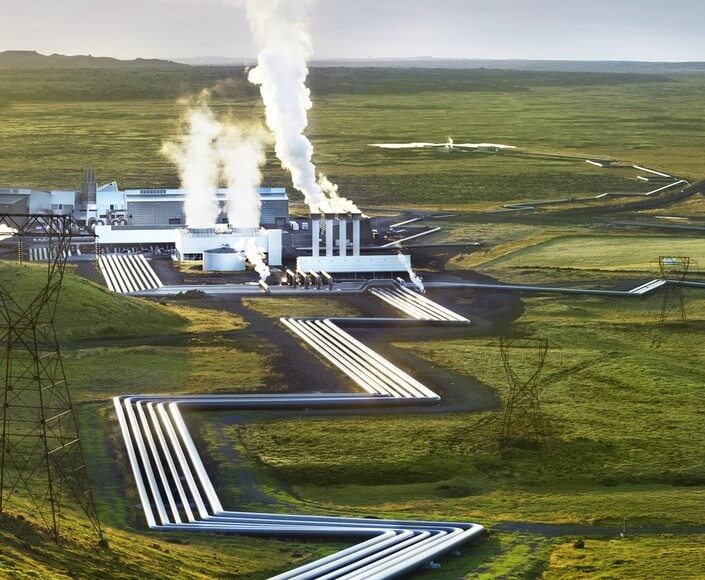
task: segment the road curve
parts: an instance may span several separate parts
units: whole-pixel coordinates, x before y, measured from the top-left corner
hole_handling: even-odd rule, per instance
[[[341,329],[335,322],[343,319],[283,318],[282,323],[312,349],[351,379],[364,392],[333,394],[300,394],[153,396],[146,395],[114,397],[114,402],[120,427],[147,524],[150,529],[168,531],[236,533],[272,537],[307,537],[354,538],[362,541],[351,547],[279,575],[275,579],[383,579],[405,575],[464,544],[484,536],[484,527],[474,523],[395,520],[238,512],[224,509],[183,418],[182,411],[199,409],[246,410],[345,408],[408,406],[437,403],[440,399],[437,394]],[[413,318],[409,319],[379,319],[383,323],[394,322],[456,326],[470,324],[469,320],[398,284],[388,283],[370,288],[371,293]]]

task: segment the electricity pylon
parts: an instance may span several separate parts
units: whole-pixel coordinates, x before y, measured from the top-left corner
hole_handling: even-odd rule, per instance
[[[71,243],[78,238],[95,238],[69,216],[32,214],[18,215],[0,214],[0,245],[17,244],[20,262],[29,242],[41,245],[46,261],[46,281],[35,295],[27,295],[21,285],[21,276],[0,278],[0,314],[2,321],[0,332],[0,379],[2,403],[0,414],[0,513],[12,505],[24,507],[29,503],[55,539],[59,541],[59,516],[63,499],[73,499],[87,516],[95,530],[102,539],[102,532],[91,490],[80,439],[76,416],[67,384],[54,325],[57,304]]]

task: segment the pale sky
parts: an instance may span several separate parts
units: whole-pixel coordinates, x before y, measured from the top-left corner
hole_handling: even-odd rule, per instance
[[[316,58],[399,57],[431,56],[441,58],[514,58],[535,59],[705,61],[705,37],[701,30],[705,9],[702,0],[587,0],[318,0],[311,25]],[[176,58],[205,56],[250,57],[255,55],[243,9],[237,0],[103,0],[0,0],[0,50],[18,49],[127,58],[141,57]]]

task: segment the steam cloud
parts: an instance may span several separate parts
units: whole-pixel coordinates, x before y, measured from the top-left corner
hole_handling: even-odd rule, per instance
[[[261,130],[253,129],[247,130],[232,124],[223,125],[216,146],[228,192],[227,207],[228,222],[234,228],[259,228],[261,204],[258,189],[262,180],[261,167],[267,162],[264,149],[265,137]]]
[[[416,286],[417,290],[421,293],[425,293],[425,288],[423,283],[423,279],[414,272],[410,265],[407,266],[407,272],[412,283]],[[397,257],[402,264],[406,265],[404,255],[400,252]]]
[[[216,195],[221,175],[225,180],[228,192],[227,209],[229,223],[236,228],[259,228],[261,204],[258,191],[262,179],[261,168],[266,161],[264,147],[267,137],[259,127],[246,128],[231,121],[221,121],[217,119],[209,105],[209,91],[203,91],[195,103],[190,106],[184,117],[180,136],[162,145],[162,152],[177,165],[183,187],[186,191],[184,205],[187,226],[191,228],[210,228],[216,223],[220,210]]]
[[[246,128],[231,121],[218,121],[209,105],[209,91],[203,91],[195,103],[190,106],[183,119],[181,132],[179,136],[163,145],[162,152],[178,166],[182,185],[186,191],[184,205],[186,224],[189,228],[213,228],[221,209],[216,196],[220,177],[224,178],[228,191],[227,204],[228,222],[236,229],[259,229],[261,204],[258,191],[261,181],[261,168],[266,160],[264,147],[267,137],[261,128],[255,127]],[[237,250],[242,251],[264,281],[271,273],[264,261],[262,250],[256,246],[254,239],[249,238]]]
[[[217,121],[208,105],[208,93],[203,91],[193,106],[189,109],[182,122],[182,134],[174,140],[166,143],[162,146],[162,153],[172,160],[178,168],[182,185],[186,191],[184,203],[184,211],[188,227],[195,228],[209,228],[215,225],[220,209],[216,198],[220,169],[215,149],[215,143],[222,130],[221,124]]]
[[[259,48],[258,65],[249,72],[248,78],[253,84],[258,85],[265,108],[266,123],[275,136],[275,152],[283,167],[290,172],[294,187],[303,193],[306,202],[313,211],[343,212],[357,209],[353,203],[338,196],[337,189],[323,175],[317,180],[315,167],[312,162],[313,146],[304,133],[308,125],[308,110],[313,106],[306,83],[308,72],[307,61],[313,54],[312,43],[308,28],[313,0],[247,0],[246,7],[248,20],[255,43]]]

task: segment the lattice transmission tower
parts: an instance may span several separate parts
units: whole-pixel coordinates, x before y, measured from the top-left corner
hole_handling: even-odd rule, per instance
[[[12,505],[16,509],[30,509],[42,520],[55,540],[59,540],[59,518],[63,499],[73,500],[87,516],[98,535],[103,537],[88,477],[75,413],[67,384],[54,325],[54,319],[68,255],[72,244],[82,238],[92,241],[94,236],[68,216],[30,214],[22,215],[0,214],[0,248],[12,256],[15,246],[20,263],[26,254],[46,261],[46,278],[42,287],[30,296],[22,285],[22,276],[11,276],[0,271],[0,314],[2,321],[0,332],[0,378],[2,405],[0,416],[0,513]]]
[[[691,265],[691,258],[686,256],[673,257],[661,256],[657,259],[661,278],[667,282],[662,289],[662,294],[663,298],[660,321],[660,325],[663,326],[669,321],[675,321],[681,323],[687,323],[687,318],[685,304],[685,297],[684,293],[685,289],[683,283],[687,275]]]
[[[540,338],[503,338],[499,342],[500,353],[508,385],[507,397],[502,418],[500,439],[504,445],[531,440],[542,440],[546,434],[544,418],[541,409],[540,398],[541,376],[548,351],[548,340]]]

